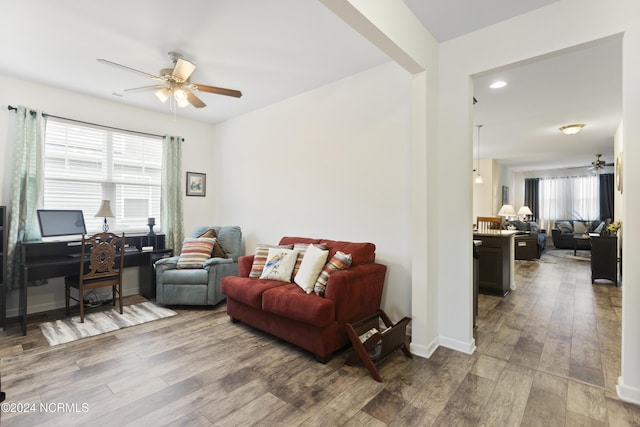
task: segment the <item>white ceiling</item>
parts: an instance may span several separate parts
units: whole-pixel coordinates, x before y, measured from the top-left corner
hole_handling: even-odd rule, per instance
[[[170,114],[168,105],[160,103],[151,92],[120,96],[124,89],[154,84],[149,78],[98,63],[96,58],[102,58],[153,74],[171,65],[167,57],[167,51],[178,51],[198,66],[192,77],[192,82],[241,90],[244,96],[239,99],[205,93],[197,93],[208,106],[202,109],[189,107],[178,110],[177,116],[214,123],[266,106],[389,61],[388,57],[341,21],[318,0],[203,0],[139,2],[120,0],[85,2],[74,0],[42,0],[16,1],[4,3],[0,24],[0,43],[4,60],[0,62],[0,73]],[[597,152],[613,152],[613,134],[621,116],[621,41],[617,39],[558,55],[485,73],[475,78],[475,95],[480,102],[474,107],[475,123],[483,123],[481,134],[481,158],[491,157],[520,170],[527,170],[557,160],[568,161],[563,166],[582,164]],[[546,5],[555,0],[530,0],[523,2],[507,0],[404,0],[438,40],[444,41]],[[561,139],[557,127],[572,121],[588,123],[582,134]],[[510,84],[499,92],[486,90],[486,86],[498,74]],[[10,101],[17,106],[21,99]]]

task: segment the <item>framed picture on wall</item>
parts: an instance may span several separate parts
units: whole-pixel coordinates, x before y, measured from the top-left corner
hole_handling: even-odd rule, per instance
[[[186,172],[186,196],[206,196],[206,174],[202,173],[190,172]]]
[[[502,186],[502,205],[506,205],[509,204],[509,187],[505,186]]]

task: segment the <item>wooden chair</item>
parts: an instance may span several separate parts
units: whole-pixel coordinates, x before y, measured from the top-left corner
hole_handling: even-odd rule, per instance
[[[115,234],[107,232],[102,232],[86,238],[83,236],[81,248],[79,274],[65,277],[66,314],[69,315],[69,305],[70,299],[77,301],[80,307],[80,322],[84,323],[84,294],[85,290],[107,287],[112,287],[112,302],[115,307],[117,297],[121,314],[123,313],[122,304],[122,279],[124,263],[124,252],[125,238],[124,234],[120,237]],[[78,288],[78,299],[70,297],[70,287]]]
[[[502,230],[502,217],[482,217],[478,216],[476,224],[477,224],[477,232],[485,232],[493,230]]]

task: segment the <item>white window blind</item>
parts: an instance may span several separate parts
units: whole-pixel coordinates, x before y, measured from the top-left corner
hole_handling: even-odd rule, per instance
[[[111,231],[147,231],[147,217],[156,217],[156,224],[160,223],[160,200],[162,141],[159,137],[139,135],[97,126],[78,124],[48,117],[45,140],[44,209],[83,209],[88,234],[102,230],[103,218],[94,218],[102,199],[110,200],[115,218],[108,218]]]

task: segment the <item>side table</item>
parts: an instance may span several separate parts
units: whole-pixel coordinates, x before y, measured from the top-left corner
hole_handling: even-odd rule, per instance
[[[617,286],[618,272],[617,264],[618,258],[618,245],[617,247],[618,240],[617,236],[591,236],[591,279],[593,284],[596,279],[605,279],[611,281]]]
[[[379,309],[378,312],[354,323],[346,323],[347,332],[355,351],[345,362],[349,367],[360,361],[361,361],[375,380],[382,382],[382,379],[375,365],[385,357],[399,349],[404,353],[407,358],[413,358],[405,344],[406,332],[406,327],[412,318],[405,317],[394,325],[390,319],[383,310]]]

